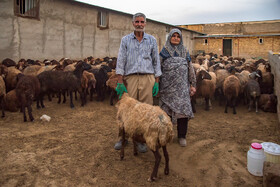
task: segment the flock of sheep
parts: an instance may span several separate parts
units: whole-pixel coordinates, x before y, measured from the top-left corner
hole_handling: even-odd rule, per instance
[[[70,107],[74,107],[73,98],[73,92],[77,100],[77,91],[80,97],[82,106],[86,104],[86,98],[89,94],[91,101],[94,93],[97,93],[97,100],[104,100],[104,94],[107,90],[106,86],[106,82],[110,73],[116,67],[116,58],[105,57],[104,59],[94,59],[92,56],[82,60],[72,60],[63,58],[59,61],[54,60],[50,61],[46,59],[42,62],[29,59],[28,60],[22,59],[17,63],[8,58],[3,60],[0,66],[0,102],[2,110],[2,117],[5,117],[5,110],[13,112],[21,111],[24,117],[24,121],[27,121],[26,113],[25,109],[27,108],[30,121],[34,120],[32,113],[32,108],[31,108],[33,101],[37,101],[37,108],[45,108],[43,100],[45,94],[50,101],[54,96],[58,97],[58,103],[61,103],[61,94],[63,97],[63,103],[66,103],[66,95],[70,95]]]
[[[23,114],[24,121],[27,121],[25,108],[27,108],[30,121],[34,120],[31,107],[33,101],[37,101],[37,108],[44,108],[44,96],[48,96],[49,101],[56,96],[60,104],[62,94],[64,104],[66,101],[66,95],[70,95],[70,107],[74,107],[73,97],[77,98],[77,91],[79,94],[82,107],[87,103],[87,95],[93,100],[93,94],[97,95],[97,100],[103,101],[107,93],[110,92],[110,104],[113,105],[113,101],[116,96],[115,90],[117,83],[117,77],[114,70],[116,66],[116,58],[94,59],[92,56],[82,60],[72,60],[64,58],[58,61],[54,60],[50,61],[46,59],[42,62],[22,59],[17,63],[10,59],[4,59],[0,65],[0,102],[2,110],[2,117],[5,117],[5,110],[15,112],[20,109]],[[225,114],[229,106],[233,108],[233,113],[236,114],[236,109],[237,101],[242,101],[247,104],[250,111],[253,106],[258,113],[258,107],[267,112],[276,112],[277,98],[274,94],[274,82],[269,63],[262,59],[258,60],[237,58],[222,56],[218,56],[211,53],[197,55],[192,57],[192,64],[195,70],[197,81],[197,92],[192,98],[192,107],[194,112],[196,112],[195,106],[197,98],[205,98],[205,110],[211,109],[211,100],[218,97],[221,104],[225,102]],[[119,125],[123,139],[123,146],[126,133],[133,139],[134,147],[134,154],[137,155],[136,142],[145,142],[155,155],[155,164],[150,177],[148,181],[154,181],[157,177],[158,170],[161,158],[159,150],[162,146],[165,159],[165,165],[164,172],[167,176],[169,172],[169,159],[166,146],[173,138],[173,128],[169,117],[157,106],[153,106],[139,102],[125,94],[118,103],[117,121]],[[121,160],[124,157],[124,145],[120,152]]]
[[[66,95],[70,95],[70,107],[74,107],[73,98],[73,92],[77,100],[77,91],[81,99],[81,106],[86,104],[88,95],[91,101],[95,93],[98,101],[103,101],[107,93],[110,92],[110,104],[113,105],[114,98],[116,98],[115,88],[117,79],[114,70],[116,66],[117,57],[112,58],[106,57],[102,59],[98,58],[89,57],[82,60],[71,60],[64,57],[58,61],[54,60],[35,61],[30,59],[21,59],[17,63],[8,58],[3,60],[0,66],[0,105],[2,109],[2,117],[5,116],[4,110],[15,112],[20,109],[24,115],[24,121],[26,121],[25,110],[25,106],[29,112],[30,120],[34,121],[31,111],[31,107],[32,101],[37,100],[37,108],[44,107],[43,97],[47,94],[49,101],[56,95],[60,104],[62,94],[64,104],[66,101]],[[218,97],[220,105],[225,104],[225,113],[230,105],[233,109],[233,113],[236,114],[236,109],[237,101],[244,101],[238,104],[247,104],[250,111],[254,104],[257,113],[259,107],[266,112],[276,112],[277,108],[277,98],[274,94],[274,79],[269,62],[263,59],[256,60],[252,59],[236,58],[224,56],[219,57],[214,53],[192,56],[192,64],[195,70],[197,78],[197,92],[192,98],[193,111],[196,112],[195,104],[197,98],[205,98],[205,110],[211,109],[211,100]]]
[[[218,56],[211,53],[206,55],[201,54],[193,57],[193,64],[197,78],[197,91],[192,100],[193,111],[196,112],[195,107],[196,98],[200,97],[205,99],[205,110],[209,110],[211,106],[211,99],[218,98],[220,105],[225,102],[225,113],[227,113],[229,106],[233,108],[233,113],[236,114],[236,104],[247,104],[249,112],[254,107],[257,113],[259,108],[266,112],[277,112],[277,98],[274,92],[274,79],[269,62],[263,59],[256,60],[252,59],[236,58],[224,56]]]

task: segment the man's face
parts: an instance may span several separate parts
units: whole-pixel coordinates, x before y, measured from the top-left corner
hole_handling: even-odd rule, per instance
[[[142,32],[144,32],[144,29],[146,25],[145,19],[142,17],[136,17],[134,21],[133,20],[133,25],[135,29],[135,31]]]

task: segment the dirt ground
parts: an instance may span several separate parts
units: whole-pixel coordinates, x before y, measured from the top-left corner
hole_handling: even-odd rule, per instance
[[[168,176],[164,175],[164,159],[162,158],[157,181],[151,183],[147,181],[151,173],[154,162],[154,157],[151,151],[134,157],[131,140],[126,148],[124,160],[120,162],[119,151],[114,150],[113,146],[117,139],[118,129],[115,122],[116,108],[109,105],[108,98],[103,102],[91,101],[84,107],[79,107],[79,101],[75,101],[75,109],[70,109],[68,100],[65,104],[57,104],[55,98],[53,102],[45,101],[46,109],[37,110],[33,103],[34,122],[23,122],[23,115],[19,112],[14,113],[6,112],[6,117],[0,120],[0,186],[79,186],[192,186],[262,186],[262,177],[256,177],[247,172],[247,152],[251,142],[255,139],[270,142],[280,143],[280,135],[278,119],[276,113],[248,112],[246,107],[242,105],[237,106],[237,115],[233,115],[231,108],[226,115],[223,106],[218,106],[217,102],[213,102],[213,110],[204,112],[202,105],[198,105],[195,118],[190,121],[187,138],[187,147],[182,148],[178,145],[176,136],[167,148],[170,156],[170,172]],[[44,122],[39,119],[44,113],[51,117],[51,122]]]

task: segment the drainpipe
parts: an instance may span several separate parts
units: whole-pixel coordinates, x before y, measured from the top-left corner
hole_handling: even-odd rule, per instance
[[[238,58],[239,56],[239,38],[237,38],[238,40]]]

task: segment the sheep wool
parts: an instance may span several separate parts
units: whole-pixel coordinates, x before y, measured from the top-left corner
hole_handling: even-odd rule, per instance
[[[120,128],[124,128],[127,135],[132,138],[133,136],[142,135],[146,141],[147,146],[152,150],[155,151],[157,146],[164,146],[172,141],[173,137],[173,128],[172,123],[169,116],[158,106],[153,106],[148,104],[142,103],[128,96],[125,92],[121,100],[116,104],[117,110],[118,108],[117,115],[117,121]]]

